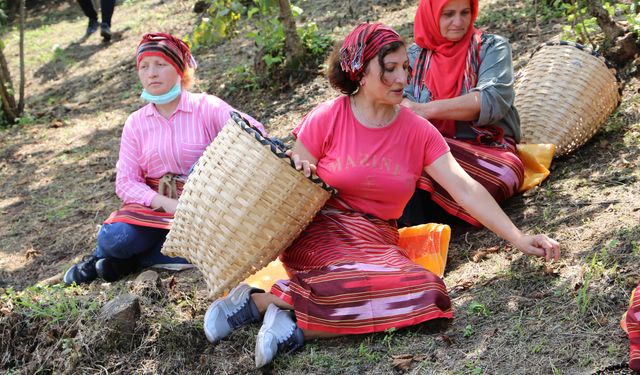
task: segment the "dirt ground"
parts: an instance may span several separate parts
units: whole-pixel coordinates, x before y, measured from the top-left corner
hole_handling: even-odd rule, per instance
[[[191,0],[125,0],[118,3],[113,20],[114,41],[104,45],[97,34],[82,41],[86,22],[75,1],[53,1],[29,8],[26,34],[27,112],[20,125],[0,132],[0,372],[15,374],[52,373],[188,373],[253,374],[253,349],[258,326],[245,327],[214,347],[205,340],[201,321],[209,303],[199,271],[161,274],[160,294],[141,296],[142,316],[129,340],[116,344],[105,337],[96,310],[114,296],[132,290],[131,280],[114,283],[96,283],[78,288],[32,287],[36,283],[54,284],[68,266],[93,250],[98,226],[120,203],[114,193],[115,167],[122,125],[128,114],[141,106],[133,56],[141,34],[158,29],[178,35],[190,34],[197,19]],[[302,374],[560,374],[625,373],[629,344],[618,324],[632,290],[640,281],[637,262],[640,251],[640,87],[638,76],[624,75],[623,103],[595,137],[575,153],[554,160],[551,177],[538,187],[507,202],[504,210],[523,231],[549,234],[562,242],[562,261],[551,265],[523,256],[488,231],[455,226],[444,280],[452,299],[455,317],[449,326],[430,324],[398,331],[312,342],[296,355],[280,357],[262,373]],[[303,116],[317,104],[337,95],[320,74],[310,73],[309,79],[290,88],[244,92],[235,88],[231,69],[251,61],[254,46],[239,36],[220,45],[198,50],[198,81],[194,90],[215,94],[262,121],[272,135],[285,137]],[[339,38],[358,22],[379,20],[392,26],[410,41],[417,0],[348,0],[337,6],[334,0],[297,1],[305,11],[303,20],[313,20]],[[532,16],[529,2],[513,0],[482,1],[480,26],[511,39],[516,70],[523,68],[537,45],[561,34],[561,20]],[[3,38],[13,73],[17,71],[18,37],[15,29]]]

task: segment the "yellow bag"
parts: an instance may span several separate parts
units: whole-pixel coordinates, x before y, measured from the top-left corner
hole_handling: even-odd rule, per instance
[[[443,276],[447,258],[448,248],[451,232],[449,225],[431,223],[399,229],[400,238],[399,241],[399,246],[406,250],[410,259],[416,263],[424,267],[440,277]],[[252,286],[268,291],[276,281],[289,278],[279,259],[276,259],[258,272],[247,278],[244,282]]]
[[[442,224],[430,223],[409,227],[399,229],[400,238],[399,241],[399,246],[406,250],[410,259],[440,277],[443,277],[447,259],[449,241],[451,234],[451,230],[448,225]]]
[[[276,259],[270,263],[265,267],[261,270],[246,279],[244,282],[254,287],[262,289],[268,292],[273,284],[279,280],[285,280],[289,278],[280,260]]]
[[[522,192],[526,191],[538,185],[547,178],[550,173],[549,169],[556,147],[554,144],[518,144],[517,149],[518,155],[524,165],[524,180],[519,191]]]

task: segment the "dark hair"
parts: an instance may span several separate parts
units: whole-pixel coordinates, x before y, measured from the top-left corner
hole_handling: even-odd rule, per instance
[[[359,85],[360,77],[355,81],[350,79],[346,72],[342,70],[340,62],[340,53],[339,53],[342,42],[334,45],[334,47],[327,60],[326,64],[327,66],[326,75],[332,87],[344,94],[350,95],[357,91]],[[385,45],[381,48],[377,55],[379,64],[382,69],[380,77],[382,79],[384,72],[384,60],[385,56],[397,50],[405,45],[404,42],[395,41]],[[373,60],[373,58],[365,63],[366,64]],[[362,73],[366,72],[367,67]]]

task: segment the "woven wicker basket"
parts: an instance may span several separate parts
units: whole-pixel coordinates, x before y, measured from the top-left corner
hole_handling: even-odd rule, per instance
[[[575,150],[591,138],[605,122],[618,105],[620,98],[614,69],[609,68],[605,60],[596,53],[580,45],[564,42],[543,44],[534,53],[531,59],[516,78],[515,89],[516,94],[515,103],[521,119],[522,137],[523,143],[556,144],[556,157]]]
[[[167,255],[185,257],[203,272],[211,298],[217,298],[243,280],[275,259],[300,233],[329,198],[333,190],[317,178],[310,180],[292,167],[291,160],[277,147],[249,125],[236,113],[232,113],[231,118],[204,153],[190,175],[184,187],[172,227],[165,242],[162,252]]]

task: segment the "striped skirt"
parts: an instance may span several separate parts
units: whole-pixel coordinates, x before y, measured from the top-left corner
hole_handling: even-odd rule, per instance
[[[170,230],[173,221],[174,215],[169,213],[158,211],[146,206],[139,204],[133,204],[129,203],[122,206],[119,210],[112,212],[108,218],[102,224],[109,224],[117,222],[121,222],[134,225]],[[164,177],[160,179],[146,178],[145,183],[160,194],[169,196],[177,199],[182,193],[185,181],[183,178],[170,177],[166,179]],[[165,184],[162,180],[170,180],[170,182]],[[167,195],[167,190],[172,192]]]
[[[337,199],[332,199],[280,258],[291,280],[277,281],[270,292],[293,306],[299,328],[341,334],[362,334],[409,326],[437,318],[453,318],[451,303],[442,280],[429,271],[411,261],[404,250],[398,246],[398,232],[395,223],[336,207]]]
[[[629,360],[629,368],[635,371],[640,371],[640,285],[638,285],[631,295],[630,301],[630,305],[621,322],[622,328],[627,332],[629,340],[630,355]]]
[[[484,186],[497,202],[501,204],[509,198],[518,193],[524,179],[524,168],[523,164],[517,155],[515,144],[506,142],[507,149],[485,146],[445,137],[453,156],[465,171],[475,180]],[[431,199],[441,207],[449,214],[457,217],[477,227],[482,227],[480,223],[455,202],[448,192],[434,181],[424,172],[417,184],[418,188],[431,193]]]

